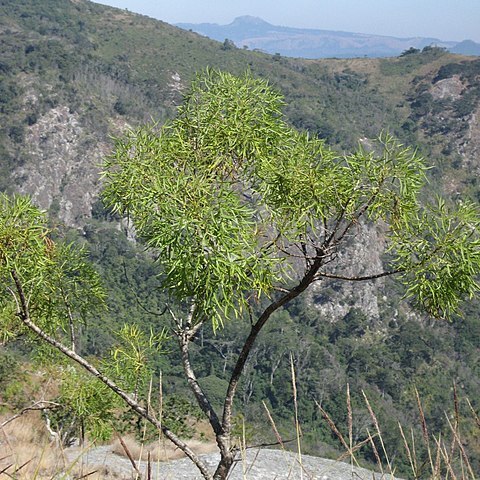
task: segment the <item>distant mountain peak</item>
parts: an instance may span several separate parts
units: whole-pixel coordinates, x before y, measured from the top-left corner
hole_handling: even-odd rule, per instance
[[[270,24],[259,17],[257,17],[249,15],[246,15],[242,16],[236,17],[230,25],[233,26],[240,26],[253,25],[258,26],[263,25],[265,26]]]

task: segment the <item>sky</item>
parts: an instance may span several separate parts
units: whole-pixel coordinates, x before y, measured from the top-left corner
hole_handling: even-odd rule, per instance
[[[237,16],[248,15],[256,16],[274,25],[332,30],[402,37],[429,37],[447,41],[458,41],[470,39],[480,43],[480,0],[99,0],[94,0],[98,3],[123,8],[173,24],[178,23],[207,23],[230,24]]]

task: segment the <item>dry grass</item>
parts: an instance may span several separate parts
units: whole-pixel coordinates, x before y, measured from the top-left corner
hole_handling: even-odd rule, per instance
[[[52,480],[62,473],[68,474],[70,478],[96,480],[119,480],[124,478],[107,465],[98,466],[92,463],[86,467],[83,463],[84,452],[79,448],[77,458],[72,459],[71,451],[68,460],[64,451],[51,440],[39,411],[29,411],[10,422],[4,423],[9,417],[0,418],[0,479],[31,480]],[[411,470],[408,478],[416,479],[425,478],[432,480],[474,480],[478,478],[471,465],[462,437],[460,411],[460,400],[454,387],[454,413],[447,417],[450,432],[442,436],[433,434],[429,430],[420,397],[416,391],[416,398],[421,434],[418,438],[413,431],[405,431],[399,424],[399,435],[403,440],[405,452]],[[317,406],[333,433],[339,440],[346,452],[338,460],[350,459],[352,467],[359,466],[360,451],[368,445],[377,460],[377,467],[384,479],[393,478],[396,473],[394,458],[390,458],[383,440],[381,428],[373,407],[364,393],[364,402],[371,420],[372,431],[366,430],[366,438],[357,444],[353,437],[353,412],[350,391],[347,385],[347,426],[348,436],[344,435],[321,405],[316,402]],[[127,435],[114,441],[109,451],[130,459],[133,473],[137,469],[138,461],[160,462],[183,458],[184,454],[165,439],[161,438],[152,444],[144,444]],[[211,430],[205,422],[199,422],[198,427],[206,441],[197,438],[188,441],[189,446],[198,454],[211,453],[217,451]],[[301,444],[301,430],[297,415],[297,393],[295,383],[295,373],[292,361],[292,379],[295,410],[297,441],[297,459],[295,465],[300,466],[301,478],[309,478],[302,465]],[[480,430],[480,418],[471,403],[467,400],[472,418],[469,425]],[[268,408],[264,404],[278,443],[285,452],[285,447]],[[246,457],[245,433],[240,441],[240,448],[244,462]],[[248,478],[246,470],[244,478]]]
[[[410,466],[409,479],[447,480],[473,480],[480,479],[475,472],[470,462],[469,455],[464,442],[461,426],[465,421],[468,427],[475,430],[480,434],[480,417],[473,407],[470,401],[466,399],[472,417],[461,419],[460,406],[461,400],[458,395],[456,385],[453,385],[453,414],[449,415],[445,412],[446,419],[449,429],[445,435],[432,435],[429,430],[421,399],[415,388],[415,396],[419,418],[419,424],[422,434],[420,439],[416,439],[413,429],[406,433],[400,423],[398,433],[403,441],[403,447]],[[342,461],[349,459],[352,467],[360,467],[360,453],[364,447],[370,448],[376,461],[376,466],[381,475],[381,479],[394,479],[397,472],[395,461],[395,455],[390,455],[384,442],[380,423],[366,394],[362,391],[363,399],[371,421],[372,433],[367,427],[363,440],[355,442],[353,434],[353,419],[354,415],[349,385],[347,384],[346,398],[348,438],[341,434],[341,430],[317,401],[315,402],[324,420],[342,445],[344,452],[337,460]],[[297,461],[301,469],[301,478],[303,478],[303,468],[301,452],[301,429],[298,422],[297,409],[297,393],[294,364],[291,357],[291,369],[294,403],[294,409],[297,438]],[[279,446],[285,451],[284,443],[280,435],[267,405],[263,402],[266,412]],[[363,478],[356,474],[356,478]]]
[[[55,473],[66,468],[65,461],[62,450],[56,447],[55,443],[51,443],[46,429],[38,412],[30,412],[9,423],[0,429],[0,471],[6,476],[15,474],[15,478],[43,480],[52,478]],[[0,424],[7,419],[2,418]]]
[[[427,478],[431,480],[442,480],[446,479],[459,480],[474,480],[478,478],[474,472],[463,444],[460,427],[459,404],[456,388],[454,388],[454,420],[450,421],[446,413],[446,419],[450,430],[449,435],[430,435],[419,393],[415,389],[416,399],[422,433],[423,447],[427,454],[427,458],[422,458],[418,451],[413,430],[406,432],[399,423],[399,431],[411,471],[408,477],[414,479]],[[349,457],[353,466],[359,464],[355,453],[368,443],[373,452],[378,469],[381,473],[383,478],[393,478],[396,472],[394,463],[390,458],[384,443],[380,426],[374,411],[367,397],[363,391],[364,400],[370,416],[374,430],[371,434],[367,428],[367,440],[353,446],[352,439],[352,428],[351,401],[349,388],[347,388],[347,397],[349,437],[348,442],[344,439],[339,430],[326,411],[317,403],[319,410],[335,436],[339,439],[346,451],[345,457]],[[476,426],[480,428],[480,421],[470,402],[467,399]]]
[[[86,478],[90,480],[119,480],[120,478],[115,472],[111,472],[107,466],[92,466],[85,470],[81,460],[81,455],[74,461],[67,460],[64,450],[52,441],[39,412],[31,411],[17,418],[0,428],[0,479],[31,480],[52,480],[62,473],[68,474],[77,479]],[[12,417],[4,416],[0,418],[0,425]]]

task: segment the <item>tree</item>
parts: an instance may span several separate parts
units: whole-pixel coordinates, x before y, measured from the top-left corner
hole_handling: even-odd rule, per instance
[[[235,43],[231,40],[227,38],[226,38],[223,43],[221,47],[221,49],[226,51],[235,49],[236,47]]]
[[[396,274],[406,285],[406,294],[419,306],[436,317],[447,317],[458,310],[460,299],[471,296],[479,289],[474,277],[480,272],[479,214],[474,205],[465,202],[454,208],[441,199],[432,207],[422,206],[417,198],[425,180],[426,165],[414,150],[399,144],[390,135],[383,135],[376,144],[344,156],[328,148],[323,141],[292,129],[281,115],[283,99],[266,81],[253,78],[249,73],[241,77],[209,70],[194,80],[174,120],[162,127],[144,127],[117,140],[113,154],[107,159],[103,175],[105,184],[104,200],[117,214],[128,215],[134,223],[137,239],[156,255],[162,285],[170,295],[171,332],[178,341],[186,380],[214,431],[221,458],[214,472],[182,441],[109,376],[55,338],[55,332],[38,318],[30,288],[43,292],[45,277],[35,269],[38,261],[48,257],[49,238],[38,212],[15,225],[15,244],[8,235],[8,219],[19,200],[3,199],[0,244],[1,277],[10,301],[10,317],[88,370],[140,415],[158,428],[196,464],[205,479],[226,479],[238,451],[232,439],[232,420],[237,389],[256,339],[274,313],[314,285],[326,279],[360,282]],[[215,409],[198,379],[190,359],[190,347],[207,321],[212,323],[214,332],[227,322],[239,322],[246,317],[249,330],[240,353],[235,360],[221,410]],[[344,272],[336,259],[355,236],[361,223],[381,228],[391,261],[383,271],[370,272],[353,257]],[[12,248],[25,252],[12,263]],[[24,241],[24,230],[32,240]]]
[[[420,50],[414,47],[410,47],[410,48],[403,51],[400,55],[400,57],[409,56],[407,55],[412,55],[420,53]]]

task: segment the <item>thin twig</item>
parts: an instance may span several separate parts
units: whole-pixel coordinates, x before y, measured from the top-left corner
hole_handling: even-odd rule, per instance
[[[11,475],[6,471],[9,469],[14,465],[12,464],[10,464],[2,470],[0,470],[0,475],[3,474],[7,475],[8,477],[13,478],[12,475]]]
[[[138,476],[141,476],[141,473],[137,466],[137,464],[132,455],[126,444],[121,436],[117,431],[116,434],[120,442],[122,447],[135,471]]]
[[[335,434],[342,444],[345,449],[350,452],[350,450],[349,446],[335,424],[331,418],[328,414],[319,403],[317,400],[314,400],[322,415],[327,422],[330,428]]]
[[[424,442],[427,449],[429,459],[432,471],[434,470],[434,466],[431,453],[428,430],[426,421],[424,413],[419,394],[417,388],[415,388],[415,392],[417,404],[420,416],[423,436]]]
[[[274,432],[276,439],[277,437],[277,441],[276,443],[282,447],[282,450],[285,450],[284,442],[279,432],[268,408],[265,402],[263,400],[262,403],[266,411],[268,419],[271,425]]]
[[[466,465],[470,475],[473,480],[475,476],[469,460],[465,450],[458,433],[457,429],[454,428],[451,423],[447,415],[445,415],[447,420],[447,422],[453,434],[461,453],[461,456]]]
[[[380,458],[379,454],[372,436],[368,428],[367,431],[368,439],[371,445],[377,464],[380,469],[382,476],[384,475],[384,471],[382,462]]]
[[[468,404],[472,414],[474,418],[478,428],[480,429],[480,418],[474,409],[469,399],[467,398],[466,400]]]
[[[445,462],[445,465],[452,478],[452,480],[456,480],[457,478],[454,472],[445,447],[442,448],[442,444],[440,440],[434,437],[435,442],[437,443],[437,447],[440,451]]]
[[[94,471],[89,472],[84,475],[81,476],[77,478],[79,479],[77,480],[81,480],[90,476],[96,473],[97,473],[98,470],[94,470]]]
[[[62,406],[58,403],[50,401],[41,400],[34,403],[28,407],[23,408],[20,412],[14,415],[2,423],[0,424],[0,428],[4,427],[9,423],[13,421],[29,411],[41,411],[51,409],[56,409]]]
[[[401,423],[399,421],[398,426],[399,424],[399,430],[404,443],[405,449],[407,453],[407,457],[409,461],[412,471],[414,478],[417,478],[417,473],[410,448],[405,436],[403,430]]]
[[[382,449],[390,474],[393,474],[393,470],[390,462],[388,454],[386,450],[379,426],[377,418],[364,391],[362,391],[363,396],[365,400],[366,404],[376,430]]]

